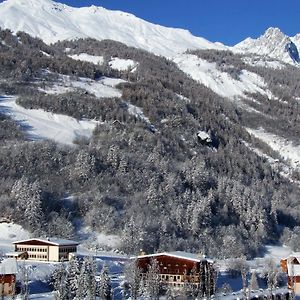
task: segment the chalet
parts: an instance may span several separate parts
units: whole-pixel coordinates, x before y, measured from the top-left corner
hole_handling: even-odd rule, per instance
[[[173,287],[180,288],[186,283],[190,283],[194,284],[198,286],[201,285],[203,289],[207,289],[208,285],[211,293],[213,285],[214,275],[213,261],[204,257],[200,257],[194,254],[180,251],[173,252],[166,252],[148,255],[141,255],[136,258],[138,267],[142,270],[142,273],[146,274],[148,267],[151,263],[154,258],[158,262],[159,268],[160,278],[162,283]]]
[[[294,291],[296,295],[300,295],[300,253],[295,253],[284,259],[281,259],[281,267],[283,271],[287,274],[288,278],[288,288]]]
[[[50,238],[44,239],[31,239],[14,242],[15,252],[7,255],[10,257],[21,258],[31,260],[46,261],[50,261],[57,262],[61,260],[69,260],[70,253],[76,253],[77,249],[78,243],[74,241],[64,239]]]
[[[7,258],[9,259],[4,259],[0,264],[0,296],[11,296],[15,295],[16,285],[17,264],[15,259],[11,259]]]

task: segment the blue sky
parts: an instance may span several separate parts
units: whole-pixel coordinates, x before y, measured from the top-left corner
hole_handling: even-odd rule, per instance
[[[102,6],[109,9],[120,10],[132,13],[139,17],[151,22],[166,26],[184,28],[192,32],[194,35],[201,36],[211,41],[219,41],[228,45],[232,45],[239,42],[247,37],[257,37],[263,33],[268,27],[279,27],[282,31],[291,36],[300,33],[300,0],[84,0],[57,0],[72,6],[88,6],[92,5]]]

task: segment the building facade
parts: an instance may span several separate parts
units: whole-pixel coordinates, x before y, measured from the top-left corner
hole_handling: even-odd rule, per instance
[[[10,255],[13,257],[18,258],[20,257],[24,259],[42,261],[50,261],[57,262],[63,260],[69,260],[70,253],[76,253],[78,244],[77,242],[69,240],[53,238],[48,238],[44,239],[31,239],[19,241],[13,243],[15,248],[15,255]]]
[[[159,266],[159,271],[160,279],[162,284],[171,286],[174,288],[182,288],[186,284],[192,284],[200,288],[203,292],[212,294],[214,289],[214,273],[213,261],[204,257],[200,257],[194,254],[180,251],[173,252],[169,252],[147,255],[141,255],[136,258],[138,267],[140,268],[143,274],[146,274],[150,264],[154,258]]]
[[[281,260],[281,267],[283,271],[283,272],[287,273],[288,279],[288,288],[294,291],[296,295],[300,296],[300,253],[294,253],[288,257]]]
[[[0,296],[11,296],[15,295],[16,289],[16,280],[17,268],[17,264],[15,259],[4,259],[0,264]]]

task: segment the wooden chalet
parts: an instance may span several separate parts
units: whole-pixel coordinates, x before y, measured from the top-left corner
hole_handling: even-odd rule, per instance
[[[15,259],[11,259],[7,258],[9,259],[4,259],[0,264],[0,296],[11,296],[15,295],[16,287],[17,264]]]
[[[149,266],[154,258],[158,262],[160,277],[162,283],[168,285],[178,288],[182,288],[184,284],[189,283],[199,286],[199,284],[203,291],[209,287],[211,293],[213,288],[214,272],[213,261],[205,257],[200,257],[194,254],[180,251],[173,252],[168,252],[146,255],[141,255],[136,257],[138,266],[142,271],[142,273],[146,274]]]
[[[288,288],[294,291],[296,295],[300,296],[300,253],[295,253],[284,259],[281,259],[281,267],[283,271],[287,274],[288,278]]]
[[[43,261],[52,261],[57,262],[61,260],[69,260],[70,254],[77,252],[78,243],[74,241],[64,239],[52,238],[48,238],[44,239],[31,239],[14,242],[15,252],[6,254],[9,257],[13,257],[19,259],[23,259]]]

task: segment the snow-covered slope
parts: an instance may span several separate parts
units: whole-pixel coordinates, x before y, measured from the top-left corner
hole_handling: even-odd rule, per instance
[[[0,110],[2,110],[25,127],[29,136],[32,140],[43,139],[50,139],[58,142],[64,144],[72,145],[75,138],[81,136],[90,137],[98,122],[91,120],[83,120],[79,121],[74,118],[68,116],[47,112],[41,109],[26,109],[16,104],[16,97],[0,97]]]
[[[5,254],[6,252],[13,251],[13,247],[12,242],[29,238],[30,236],[29,232],[25,230],[19,225],[12,223],[0,223],[0,253],[1,253]]]
[[[254,136],[267,144],[275,151],[279,153],[286,162],[288,166],[289,166],[296,170],[299,170],[300,166],[300,146],[295,144],[287,139],[281,137],[269,132],[266,132],[263,128],[255,129],[246,128],[247,131]]]
[[[155,25],[138,18],[133,15],[119,11],[112,11],[99,7],[94,6],[79,8],[74,8],[48,0],[7,0],[0,4],[0,27],[10,29],[15,32],[18,31],[24,31],[33,36],[41,38],[47,43],[52,43],[60,40],[89,37],[100,40],[107,39],[118,41],[130,46],[144,49],[157,54],[169,57],[189,49],[205,49],[209,48],[220,49],[225,48],[221,45],[212,43],[202,38],[196,37],[186,30],[163,27],[159,25]]]
[[[272,98],[272,96],[262,78],[256,74],[245,70],[242,71],[240,75],[239,80],[233,79],[228,73],[218,70],[216,63],[211,63],[200,58],[195,55],[187,54],[181,54],[174,59],[175,63],[177,64],[180,69],[189,75],[195,80],[203,84],[221,96],[236,99],[244,96],[244,93],[247,92],[253,93],[257,92]]]
[[[272,28],[267,29],[265,33],[257,39],[248,38],[234,46],[232,49],[234,52],[249,53],[253,53],[258,54],[264,56],[269,56],[283,61],[287,63],[300,62],[299,55],[297,47],[300,43],[300,39],[298,35],[293,38],[291,38],[284,34],[279,28]]]
[[[89,93],[93,94],[98,98],[106,98],[121,97],[122,95],[120,91],[115,87],[117,84],[125,82],[124,80],[116,78],[112,78],[104,77],[98,80],[94,80],[87,78],[79,77],[77,80],[73,79],[69,76],[65,75],[60,75],[58,80],[52,87],[47,86],[43,89],[40,88],[40,90],[49,94],[60,94],[76,90],[77,89],[81,89],[86,91]]]

